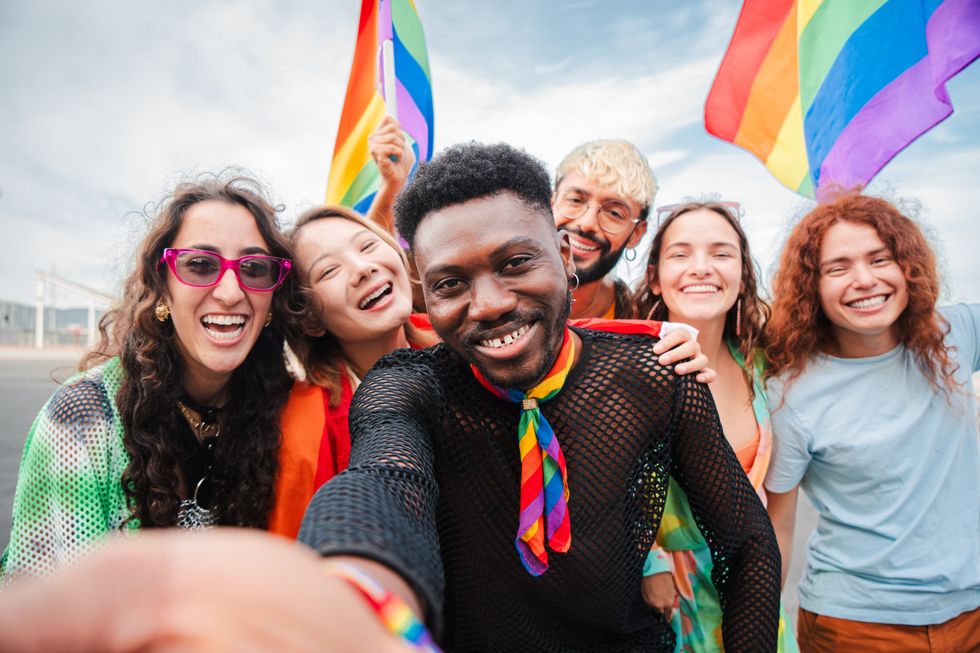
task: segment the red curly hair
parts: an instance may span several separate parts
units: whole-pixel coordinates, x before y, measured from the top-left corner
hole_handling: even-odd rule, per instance
[[[948,324],[935,309],[939,294],[939,278],[935,256],[919,227],[887,200],[856,194],[848,194],[812,210],[792,230],[782,253],[773,286],[774,299],[771,316],[766,327],[768,373],[770,377],[785,372],[789,383],[801,375],[812,355],[829,350],[834,338],[831,324],[821,308],[819,292],[820,275],[819,258],[824,236],[831,227],[841,221],[867,225],[874,229],[904,273],[909,295],[908,305],[897,320],[899,342],[913,353],[922,372],[936,389],[945,391],[958,385],[953,376],[957,368],[945,347],[944,338],[949,330]]]

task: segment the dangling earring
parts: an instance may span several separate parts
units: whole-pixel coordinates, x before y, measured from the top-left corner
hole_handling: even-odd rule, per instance
[[[623,254],[624,259],[628,262],[632,262],[636,260],[636,247],[631,249],[626,249]]]
[[[156,318],[159,322],[163,322],[167,321],[170,317],[170,310],[168,306],[161,301],[156,306],[154,312]]]
[[[736,336],[740,338],[741,330],[741,297],[739,297],[736,304]]]
[[[661,299],[657,299],[657,300],[652,307],[646,316],[646,320],[651,320],[653,315],[660,306],[661,302]]]
[[[271,311],[267,316],[264,323],[264,327],[268,327],[271,323],[273,318]]]
[[[568,281],[570,285],[574,279],[574,287],[570,288],[571,291],[574,291],[578,289],[579,285],[579,279],[576,272],[572,276]]]

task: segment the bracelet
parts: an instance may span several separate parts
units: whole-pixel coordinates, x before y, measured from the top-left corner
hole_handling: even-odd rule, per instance
[[[353,566],[342,562],[326,561],[323,569],[328,575],[345,581],[361,595],[376,613],[386,630],[404,640],[419,650],[431,653],[442,653],[430,633],[423,623],[399,596],[385,589],[367,574]]]

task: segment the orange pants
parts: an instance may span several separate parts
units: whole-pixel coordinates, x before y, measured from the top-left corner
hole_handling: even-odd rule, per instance
[[[862,622],[816,614],[800,608],[798,615],[798,640],[801,653],[980,653],[980,607],[942,623],[924,626],[915,626]]]

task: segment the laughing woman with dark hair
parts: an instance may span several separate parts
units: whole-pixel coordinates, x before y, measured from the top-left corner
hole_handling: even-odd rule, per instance
[[[27,438],[15,495],[11,539],[0,566],[4,578],[47,574],[73,561],[108,532],[152,527],[226,525],[266,528],[273,502],[280,441],[279,418],[292,384],[283,356],[284,335],[293,320],[289,307],[289,247],[277,224],[274,209],[257,183],[239,176],[230,179],[211,178],[178,186],[164,204],[138,249],[135,270],[127,280],[122,301],[102,318],[100,346],[83,360],[81,373],[58,389],[39,414]]]

